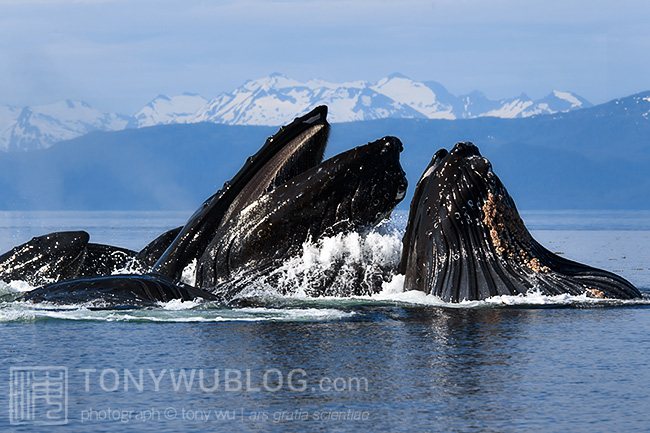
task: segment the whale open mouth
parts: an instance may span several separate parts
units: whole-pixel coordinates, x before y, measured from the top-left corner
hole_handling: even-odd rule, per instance
[[[176,281],[180,280],[184,269],[203,252],[221,226],[264,194],[322,161],[329,134],[330,127],[326,120],[327,106],[319,106],[305,115],[297,118],[288,125],[283,127],[274,135],[268,138],[262,148],[254,155],[248,158],[245,164],[233,178],[224,184],[223,188],[206,200],[191,217],[171,244],[153,266],[153,272],[169,277]]]
[[[363,230],[387,218],[406,193],[406,177],[399,161],[403,146],[399,139],[389,136],[355,148],[321,162],[328,137],[327,108],[319,107],[289,124],[267,140],[264,145],[223,188],[203,203],[184,227],[164,233],[139,253],[108,246],[88,244],[88,235],[82,232],[60,233],[36,238],[0,257],[0,276],[8,278],[27,273],[47,278],[54,274],[65,280],[33,290],[21,299],[53,300],[58,303],[88,299],[143,305],[174,299],[191,300],[199,298],[229,302],[253,279],[269,275],[308,242]],[[565,294],[624,299],[642,297],[639,291],[626,280],[610,272],[567,260],[548,251],[532,237],[518,213],[515,203],[489,163],[472,143],[459,143],[450,151],[439,149],[420,178],[413,197],[398,270],[404,277],[404,289],[431,293],[445,301],[480,300],[499,295],[519,295],[535,291],[545,295]],[[153,275],[106,276],[111,270],[102,264],[109,255],[114,265],[113,256],[153,261]],[[185,269],[192,269],[194,287],[183,286],[182,277]],[[40,276],[41,266],[28,265],[46,263],[50,272]],[[375,292],[376,285],[363,288],[363,294]],[[361,287],[355,279],[348,286]],[[340,268],[332,267],[328,272],[338,272]],[[328,275],[321,281],[334,281]],[[370,285],[379,280],[369,278]]]
[[[403,249],[399,272],[405,275],[405,290],[416,289],[441,297],[444,301],[481,300],[492,296],[525,294],[531,291],[539,291],[547,295],[568,294],[627,299],[641,296],[638,290],[624,279],[612,273],[568,260],[554,254],[534,240],[520,217],[514,202],[500,180],[494,173],[490,162],[481,155],[477,147],[470,143],[459,143],[449,152],[443,149],[436,153],[417,186],[411,206],[408,225],[403,240]]]
[[[387,218],[404,195],[407,184],[406,177],[399,161],[402,144],[396,137],[385,137],[371,143],[343,152],[296,176],[260,198],[221,227],[198,262],[196,277],[196,287],[224,294],[229,299],[252,279],[278,267],[287,259],[299,253],[305,242],[343,233],[359,231],[375,225]],[[243,271],[246,277],[242,279],[237,278]]]

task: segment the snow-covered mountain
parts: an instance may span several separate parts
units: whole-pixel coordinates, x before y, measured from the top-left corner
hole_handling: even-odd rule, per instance
[[[209,101],[201,96],[194,94],[186,93],[178,96],[170,97],[164,95],[160,95],[134,115],[134,124],[137,128],[164,124],[181,123],[190,123],[196,116],[197,111],[204,107]]]
[[[219,123],[237,125],[283,125],[298,115],[303,114],[318,105],[328,105],[329,109],[328,119],[333,122],[359,121],[390,117],[422,117],[419,113],[372,88],[368,83],[359,81],[336,84],[314,79],[303,83],[279,74],[272,74],[271,76],[247,82],[233,92],[221,95],[199,110],[192,121]]]
[[[478,91],[456,97],[435,81],[418,82],[399,74],[393,74],[374,83],[363,81],[333,83],[317,79],[301,82],[280,74],[273,74],[260,79],[248,81],[230,93],[224,93],[211,100],[195,94],[172,96],[160,95],[132,116],[101,112],[82,102],[68,100],[49,105],[21,108],[0,105],[0,150],[11,151],[46,148],[59,141],[74,138],[95,130],[112,131],[132,127],[137,128],[164,124],[208,122],[235,125],[258,125],[279,126],[319,105],[329,105],[329,122],[348,122],[389,118],[462,119],[488,116],[506,118],[516,118],[569,111],[592,106],[589,102],[574,93],[555,91],[542,99],[534,100],[523,94],[515,98],[500,100],[491,100]]]
[[[112,131],[125,129],[131,120],[129,117],[111,113],[103,113],[80,101],[65,100],[54,104],[32,107],[25,107],[19,110],[13,107],[0,107],[0,150],[9,151],[32,150],[50,147],[57,142],[78,137],[93,131]]]
[[[550,114],[592,106],[589,102],[573,93],[555,91],[544,98],[536,101],[523,94],[519,97],[497,101],[490,100],[479,92],[458,96],[453,95],[437,82],[417,82],[399,74],[394,74],[375,83],[360,81],[337,84],[319,80],[313,80],[303,83],[280,74],[273,74],[268,77],[247,82],[230,93],[225,93],[214,99],[196,112],[195,116],[184,116],[183,122],[210,122],[237,125],[262,125],[277,126],[288,122],[298,115],[305,113],[316,105],[325,104],[329,106],[329,121],[334,122],[344,122],[391,118],[455,119],[488,116],[508,118],[528,117],[538,114]]]
[[[11,135],[11,131],[14,125],[15,125],[20,114],[20,110],[16,107],[10,106],[0,106],[0,149],[6,151],[9,146],[9,142]]]

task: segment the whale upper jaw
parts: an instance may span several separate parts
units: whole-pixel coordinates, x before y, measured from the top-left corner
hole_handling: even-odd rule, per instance
[[[628,299],[642,296],[639,291],[623,278],[612,273],[568,260],[553,254],[533,239],[520,217],[514,202],[500,180],[494,173],[490,162],[481,155],[477,147],[470,143],[459,143],[449,152],[443,149],[437,152],[418,183],[411,206],[408,224],[403,240],[403,251],[398,271],[405,276],[405,290],[417,289],[440,297],[449,302],[485,299],[492,296],[525,294],[531,291],[538,291],[547,295],[566,294]]]

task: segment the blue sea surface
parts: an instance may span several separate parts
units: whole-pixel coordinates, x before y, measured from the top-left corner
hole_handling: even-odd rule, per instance
[[[635,301],[607,301],[565,296],[498,297],[487,301],[446,304],[431,296],[387,290],[378,296],[351,298],[268,297],[267,302],[253,307],[227,308],[211,304],[170,302],[157,308],[125,310],[91,310],[81,306],[59,308],[8,302],[0,304],[0,423],[1,431],[135,431],[140,432],[215,431],[371,431],[540,432],[647,431],[650,403],[650,212],[521,212],[533,235],[547,248],[566,257],[617,272],[639,287],[647,298]],[[162,231],[182,224],[190,213],[171,212],[1,212],[0,217],[0,252],[51,231],[85,229],[93,241],[139,249]],[[403,230],[406,213],[396,213],[392,223]],[[385,245],[398,245],[399,233]]]

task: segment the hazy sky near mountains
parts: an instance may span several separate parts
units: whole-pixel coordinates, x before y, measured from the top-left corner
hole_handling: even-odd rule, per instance
[[[85,100],[98,109],[132,114],[160,93],[171,95],[192,91],[210,99],[245,82],[277,71],[299,80],[318,78],[335,82],[363,80],[374,81],[397,71],[417,81],[436,80],[456,95],[479,89],[492,99],[516,96],[523,92],[534,98],[543,97],[553,89],[574,91],[595,104],[650,89],[650,1],[644,0],[433,0],[424,1],[364,0],[207,1],[193,0],[0,0],[0,105],[39,105],[67,98]]]

